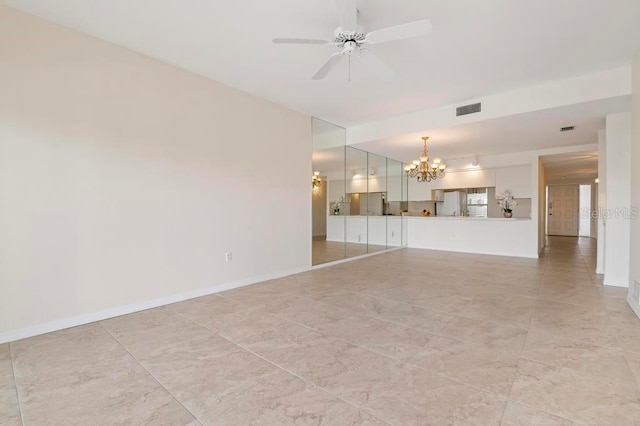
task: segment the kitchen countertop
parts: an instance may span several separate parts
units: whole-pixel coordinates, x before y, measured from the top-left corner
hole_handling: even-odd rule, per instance
[[[393,215],[389,214],[391,215],[327,215],[330,217],[366,217],[377,218],[396,217],[403,217],[400,215]]]
[[[459,216],[425,216],[418,214],[413,215],[382,215],[384,216],[376,215],[329,215],[329,217],[345,218],[384,218],[388,217],[397,218],[403,217],[413,219],[424,219],[447,220],[459,220],[482,221],[530,221],[532,218],[513,218],[493,217],[489,218],[481,217]]]
[[[447,220],[465,220],[488,221],[530,221],[532,218],[511,218],[497,217],[493,218],[483,217],[457,216],[433,216],[411,215],[405,215],[404,217],[415,219],[424,219]]]

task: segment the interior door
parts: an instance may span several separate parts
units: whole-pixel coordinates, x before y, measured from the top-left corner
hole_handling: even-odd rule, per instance
[[[565,236],[578,236],[579,218],[579,185],[552,185],[548,187],[548,235]]]

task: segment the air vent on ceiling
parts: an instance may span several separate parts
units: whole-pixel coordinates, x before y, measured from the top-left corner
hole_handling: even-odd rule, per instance
[[[565,132],[574,130],[575,128],[575,126],[569,126],[565,127],[563,127],[559,130],[562,132]]]
[[[456,108],[456,116],[461,116],[479,112],[481,112],[481,103],[475,103],[477,104],[472,104],[463,106]]]

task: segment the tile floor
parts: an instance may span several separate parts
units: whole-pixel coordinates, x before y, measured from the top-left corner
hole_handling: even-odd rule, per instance
[[[101,322],[0,345],[0,425],[86,424],[339,425],[363,424],[432,425],[464,424],[475,425],[640,425],[640,321],[625,304],[626,290],[602,287],[599,278],[593,275],[595,246],[590,240],[552,238],[543,259],[538,260],[405,249]]]
[[[348,243],[342,242],[326,241],[324,236],[322,237],[314,237],[312,244],[312,265],[317,265],[353,257],[361,256],[370,253],[375,253],[386,250],[387,246],[362,243]]]

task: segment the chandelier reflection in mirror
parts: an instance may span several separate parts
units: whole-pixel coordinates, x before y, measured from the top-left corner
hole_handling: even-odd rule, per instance
[[[312,186],[313,192],[317,192],[319,189],[321,185],[321,177],[318,175],[320,174],[319,171],[315,171],[313,172],[312,181]]]
[[[414,160],[412,164],[405,166],[404,169],[408,176],[412,178],[417,178],[417,182],[429,182],[438,178],[443,178],[447,172],[445,170],[447,165],[439,158],[434,158],[430,164],[430,160],[427,147],[427,141],[430,137],[424,136],[422,139],[424,144],[422,154],[419,160]]]

